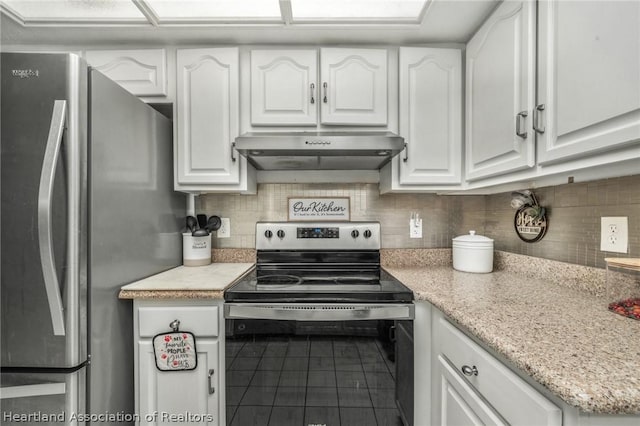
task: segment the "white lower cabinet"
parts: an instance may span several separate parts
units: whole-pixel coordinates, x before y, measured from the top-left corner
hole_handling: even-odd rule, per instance
[[[197,300],[182,301],[134,300],[135,379],[136,411],[140,415],[137,424],[146,425],[181,424],[216,425],[225,425],[224,394],[224,333],[219,330],[219,324],[224,324],[222,316],[222,302]],[[156,366],[152,339],[157,334],[171,331],[169,324],[176,320],[180,321],[179,330],[192,332],[196,339],[197,363],[196,369],[187,371],[160,371]]]
[[[460,375],[452,365],[442,356],[437,356],[438,367],[434,379],[438,388],[435,394],[439,401],[438,405],[434,406],[437,410],[436,414],[439,418],[439,424],[446,425],[503,425],[507,424]]]
[[[486,424],[499,425],[513,424],[517,425],[558,426],[562,425],[562,410],[449,322],[440,312],[434,309],[433,325],[432,384],[432,423],[436,425]]]

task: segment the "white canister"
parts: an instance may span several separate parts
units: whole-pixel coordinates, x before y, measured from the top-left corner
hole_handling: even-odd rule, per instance
[[[484,236],[476,235],[474,230],[471,230],[468,235],[463,235],[452,239],[453,268],[459,271],[477,273],[488,273],[493,271],[493,262],[494,240]]]
[[[200,266],[209,265],[211,262],[211,235],[196,237],[189,233],[182,233],[183,241],[183,262],[184,266]]]

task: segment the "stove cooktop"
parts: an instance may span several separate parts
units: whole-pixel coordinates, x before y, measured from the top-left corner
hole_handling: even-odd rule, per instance
[[[225,301],[243,302],[326,302],[339,303],[372,302],[407,303],[413,300],[413,292],[384,270],[380,270],[380,276],[351,276],[347,275],[329,276],[302,276],[282,274],[260,275],[259,280],[255,269],[241,280],[225,291],[224,297]]]

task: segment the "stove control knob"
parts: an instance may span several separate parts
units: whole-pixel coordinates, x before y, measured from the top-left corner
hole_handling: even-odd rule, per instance
[[[351,236],[354,238],[357,238],[359,236],[359,232],[358,230],[354,230],[351,232]]]
[[[281,239],[284,238],[285,234],[286,233],[282,230],[278,230],[277,232],[277,236]]]
[[[368,229],[366,230],[365,230],[363,235],[364,235],[365,238],[370,238],[372,236],[372,232]]]
[[[271,230],[267,230],[264,232],[264,236],[268,239],[272,238],[273,234]]]

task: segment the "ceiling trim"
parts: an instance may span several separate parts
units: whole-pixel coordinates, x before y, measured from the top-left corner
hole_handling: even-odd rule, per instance
[[[25,26],[25,22],[23,18],[15,11],[3,2],[0,2],[0,13],[4,14],[20,25]]]
[[[145,0],[131,0],[133,3],[145,17],[149,22],[152,26],[157,27],[159,24],[160,19],[155,12],[149,5]]]
[[[5,14],[23,27],[82,27],[93,26],[116,27],[120,26],[161,27],[191,26],[232,27],[245,28],[249,26],[270,24],[276,26],[294,26],[302,28],[340,28],[346,26],[353,26],[365,28],[378,27],[385,27],[392,28],[396,27],[407,28],[422,25],[429,9],[434,0],[426,1],[418,17],[414,18],[368,18],[367,20],[352,18],[293,18],[291,0],[279,0],[281,18],[269,17],[239,18],[161,18],[146,0],[130,0],[145,18],[114,18],[110,19],[98,18],[26,18],[6,4],[0,0],[0,12]]]
[[[279,4],[281,15],[282,20],[286,26],[292,23],[293,19],[292,12],[292,8],[290,0],[279,0]]]

